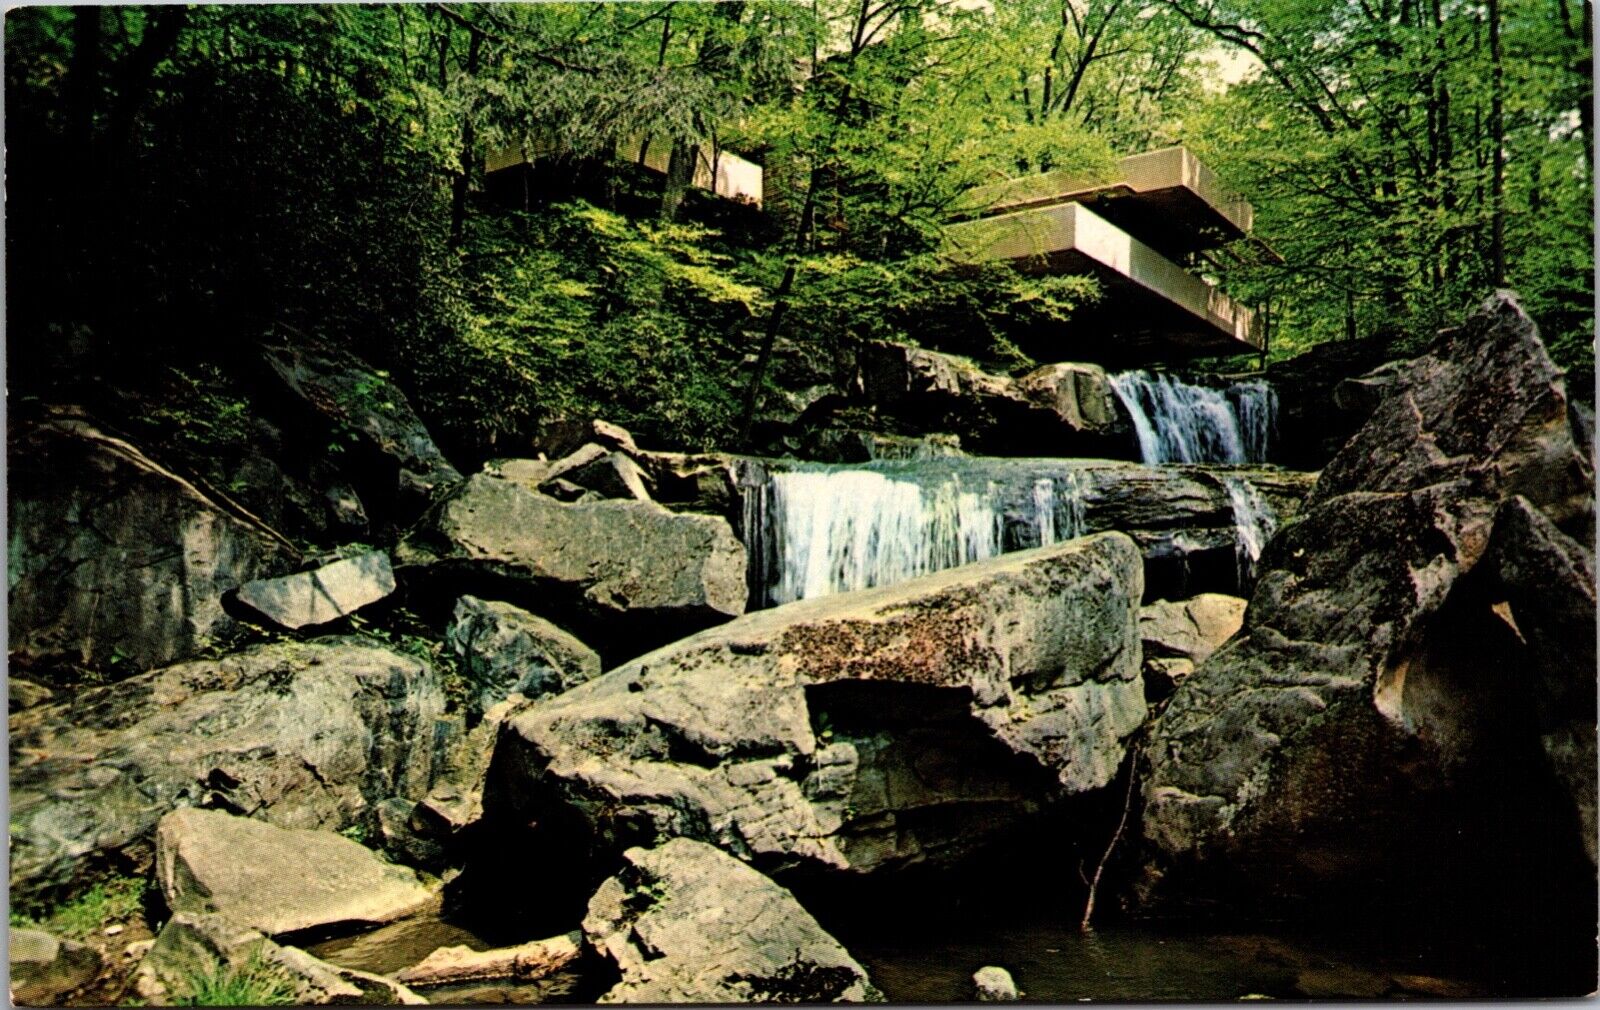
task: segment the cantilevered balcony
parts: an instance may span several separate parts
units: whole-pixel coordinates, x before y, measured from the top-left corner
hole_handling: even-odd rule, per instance
[[[761,206],[764,197],[762,166],[724,150],[717,150],[704,145],[697,148],[691,185],[729,200]],[[618,144],[614,154],[618,160],[637,164],[662,175],[667,172],[671,145],[659,139],[631,138]],[[486,174],[491,174],[546,158],[557,152],[554,143],[535,141],[529,144],[501,149],[488,154],[485,165]]]
[[[947,247],[953,255],[973,261],[1012,259],[1029,271],[1093,275],[1102,285],[1102,301],[1078,314],[1060,337],[1061,346],[1034,349],[1045,357],[1098,360],[1113,364],[1136,363],[1162,358],[1255,352],[1264,345],[1256,313],[1173,261],[1246,236],[1253,219],[1250,205],[1225,191],[1212,173],[1184,148],[1177,147],[1121,159],[1115,179],[1091,184],[1059,172],[1013,180],[971,190],[963,204],[973,218],[946,228]]]

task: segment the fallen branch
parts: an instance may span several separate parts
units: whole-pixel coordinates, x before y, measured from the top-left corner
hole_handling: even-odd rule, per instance
[[[436,985],[477,979],[511,979],[530,981],[552,974],[574,961],[580,953],[580,935],[575,932],[561,936],[511,947],[476,952],[465,946],[442,947],[432,952],[421,962],[396,974],[394,979],[413,985]]]
[[[1131,809],[1138,758],[1138,750],[1136,744],[1130,751],[1125,800],[1118,824],[1104,852],[1097,865],[1092,879],[1089,884],[1084,911],[1080,924],[1080,932],[1092,932],[1091,920],[1094,912],[1097,892],[1104,870],[1124,832]]]

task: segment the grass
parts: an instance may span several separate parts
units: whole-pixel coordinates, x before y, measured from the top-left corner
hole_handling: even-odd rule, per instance
[[[274,1006],[293,1005],[296,1001],[296,987],[279,969],[263,960],[257,951],[244,964],[231,968],[216,962],[204,968],[185,973],[182,992],[174,994],[173,1005],[184,1006]]]
[[[96,884],[75,898],[35,919],[14,909],[9,916],[11,925],[21,927],[36,927],[58,935],[73,939],[85,938],[111,923],[124,921],[142,914],[144,894],[148,886],[146,879],[134,877],[111,877]]]

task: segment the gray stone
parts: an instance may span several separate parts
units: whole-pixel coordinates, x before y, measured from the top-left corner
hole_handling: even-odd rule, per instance
[[[592,490],[607,498],[629,499],[649,502],[652,498],[648,485],[648,474],[630,457],[620,452],[612,452],[599,459],[567,474],[567,479],[578,486]]]
[[[241,925],[275,936],[306,930],[376,925],[392,921],[425,905],[432,896],[411,870],[386,863],[366,847],[333,832],[283,829],[261,821],[220,812],[187,808],[173,811],[160,820],[156,836],[156,876],[168,907],[174,912],[217,913]]]
[[[590,442],[583,445],[561,458],[548,463],[543,478],[538,482],[542,485],[567,477],[583,468],[606,458],[610,451],[605,447],[596,443]]]
[[[545,611],[599,645],[603,657],[628,656],[743,612],[746,598],[744,551],[724,519],[675,513],[649,502],[611,501],[566,505],[505,480],[478,473],[432,508],[396,551],[400,561],[466,582],[475,577],[516,585]]]
[[[13,711],[29,708],[49,702],[53,698],[54,692],[46,686],[18,677],[13,676],[7,678],[9,710]]]
[[[353,1004],[426,1005],[428,1001],[392,979],[330,964],[294,947],[280,946],[256,931],[220,915],[178,911],[173,914],[134,973],[133,990],[150,1005],[166,1005],[192,997],[195,978],[218,974],[245,976],[276,989],[279,995],[296,1005]]]
[[[1019,1000],[1020,996],[1014,981],[1006,969],[995,966],[984,966],[972,975],[976,999],[981,1002],[1006,1002]]]
[[[56,1005],[64,996],[94,980],[103,965],[98,951],[86,945],[57,937],[45,931],[26,927],[10,926],[8,933],[11,994],[20,1006]]]
[[[1195,897],[1214,884],[1241,901],[1243,880],[1274,894],[1346,891],[1375,879],[1404,876],[1382,862],[1396,854],[1373,837],[1422,839],[1450,827],[1428,816],[1435,803],[1457,811],[1489,807],[1540,789],[1534,781],[1512,783],[1504,763],[1520,752],[1538,753],[1540,730],[1593,747],[1594,655],[1563,657],[1558,653],[1594,639],[1592,573],[1576,540],[1557,540],[1559,526],[1586,530],[1592,518],[1592,471],[1572,437],[1562,380],[1529,319],[1509,295],[1491,299],[1462,329],[1444,332],[1429,353],[1399,370],[1368,421],[1326,468],[1295,520],[1269,544],[1242,631],[1183,680],[1152,732],[1144,783],[1145,897]],[[1502,795],[1472,797],[1455,791],[1472,768],[1503,786]],[[1518,630],[1526,614],[1553,617],[1542,651]],[[1593,802],[1592,751],[1580,780],[1569,779],[1579,811]],[[1552,584],[1542,603],[1523,594],[1543,581]],[[1550,704],[1570,706],[1562,718],[1541,719]],[[1519,569],[1496,572],[1496,559],[1518,558]],[[1518,546],[1490,552],[1496,537]],[[1527,827],[1524,838],[1550,834]]]
[[[859,356],[865,400],[880,413],[917,432],[961,432],[964,446],[983,455],[1022,456],[1093,456],[1124,459],[1136,452],[1131,427],[1102,367],[1088,364],[1060,363],[1045,366],[1019,379],[986,373],[965,358],[894,343],[871,341],[862,344]]]
[[[512,715],[501,733],[485,794],[485,818],[514,831],[531,822],[560,826],[536,835],[557,863],[611,859],[634,840],[682,835],[705,840],[773,872],[803,867],[864,873],[954,861],[1055,797],[1101,788],[1111,781],[1144,714],[1136,623],[1141,581],[1138,553],[1126,536],[1108,533],[951,569],[889,587],[817,598],[755,613],[671,645]]]
[[[640,451],[631,433],[621,426],[601,419],[594,419],[591,423],[591,431],[596,441],[608,447],[630,455],[637,455]]]
[[[632,848],[625,853],[623,870],[603,883],[591,899],[582,926],[590,944],[616,965],[623,979],[599,1000],[604,1003],[804,1003],[881,1001],[863,968],[783,889],[744,864],[703,843],[679,837],[652,849]]]
[[[238,589],[238,599],[284,628],[296,629],[327,623],[349,615],[365,606],[383,599],[394,592],[395,582],[388,555],[380,551],[372,551],[345,558],[309,571],[267,580],[257,580],[246,583]]]
[[[484,473],[514,482],[530,490],[537,491],[539,487],[548,477],[553,464],[547,460],[537,459],[506,458],[492,460],[486,463],[483,469]]]
[[[287,541],[248,514],[224,506],[126,441],[110,436],[82,419],[61,417],[36,425],[18,425],[9,436],[9,645],[13,669],[32,663],[90,666],[124,676],[237,641],[243,630],[222,608],[223,595],[246,581],[290,570],[298,563],[297,552]]]
[[[429,738],[445,703],[436,675],[424,662],[353,637],[263,646],[220,658],[174,665],[110,686],[83,690],[64,703],[33,708],[11,715],[11,885],[14,898],[68,886],[80,872],[112,852],[147,863],[154,826],[165,813],[178,807],[204,805],[257,816],[284,827],[342,828],[358,822],[370,804],[394,795],[423,796],[432,778],[432,748],[414,743]]]
[[[516,692],[530,698],[559,693],[600,674],[601,657],[574,636],[546,620],[510,604],[464,596],[458,600],[445,638],[460,660],[470,685],[469,710],[474,721],[486,710]]]
[[[263,360],[281,381],[288,397],[299,410],[320,420],[338,440],[348,440],[344,461],[369,507],[380,504],[383,517],[403,522],[421,511],[433,491],[462,479],[460,474],[444,457],[403,393],[385,374],[339,348],[299,339],[264,349]]]
[[[1032,403],[1051,410],[1067,425],[1077,431],[1108,432],[1123,421],[1117,396],[1104,367],[1092,364],[1064,362],[1044,366],[1015,380],[1015,389]]]
[[[1144,656],[1147,663],[1154,658],[1173,658],[1187,660],[1191,664],[1201,663],[1240,629],[1247,604],[1244,599],[1217,593],[1205,593],[1182,601],[1156,601],[1141,608],[1139,624]]]
[[[1600,826],[1596,811],[1596,678],[1589,673],[1597,669],[1595,625],[1597,603],[1594,552],[1562,532],[1526,499],[1517,495],[1501,505],[1482,567],[1493,576],[1491,611],[1509,624],[1531,661],[1526,666],[1542,746],[1579,816],[1581,836],[1590,863],[1595,863]]]

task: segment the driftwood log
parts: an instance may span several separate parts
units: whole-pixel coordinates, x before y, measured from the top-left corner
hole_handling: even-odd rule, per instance
[[[419,963],[398,973],[395,978],[412,985],[437,985],[469,980],[488,979],[511,979],[530,981],[553,974],[579,957],[581,934],[574,932],[565,935],[504,948],[476,952],[465,946],[440,947]]]

